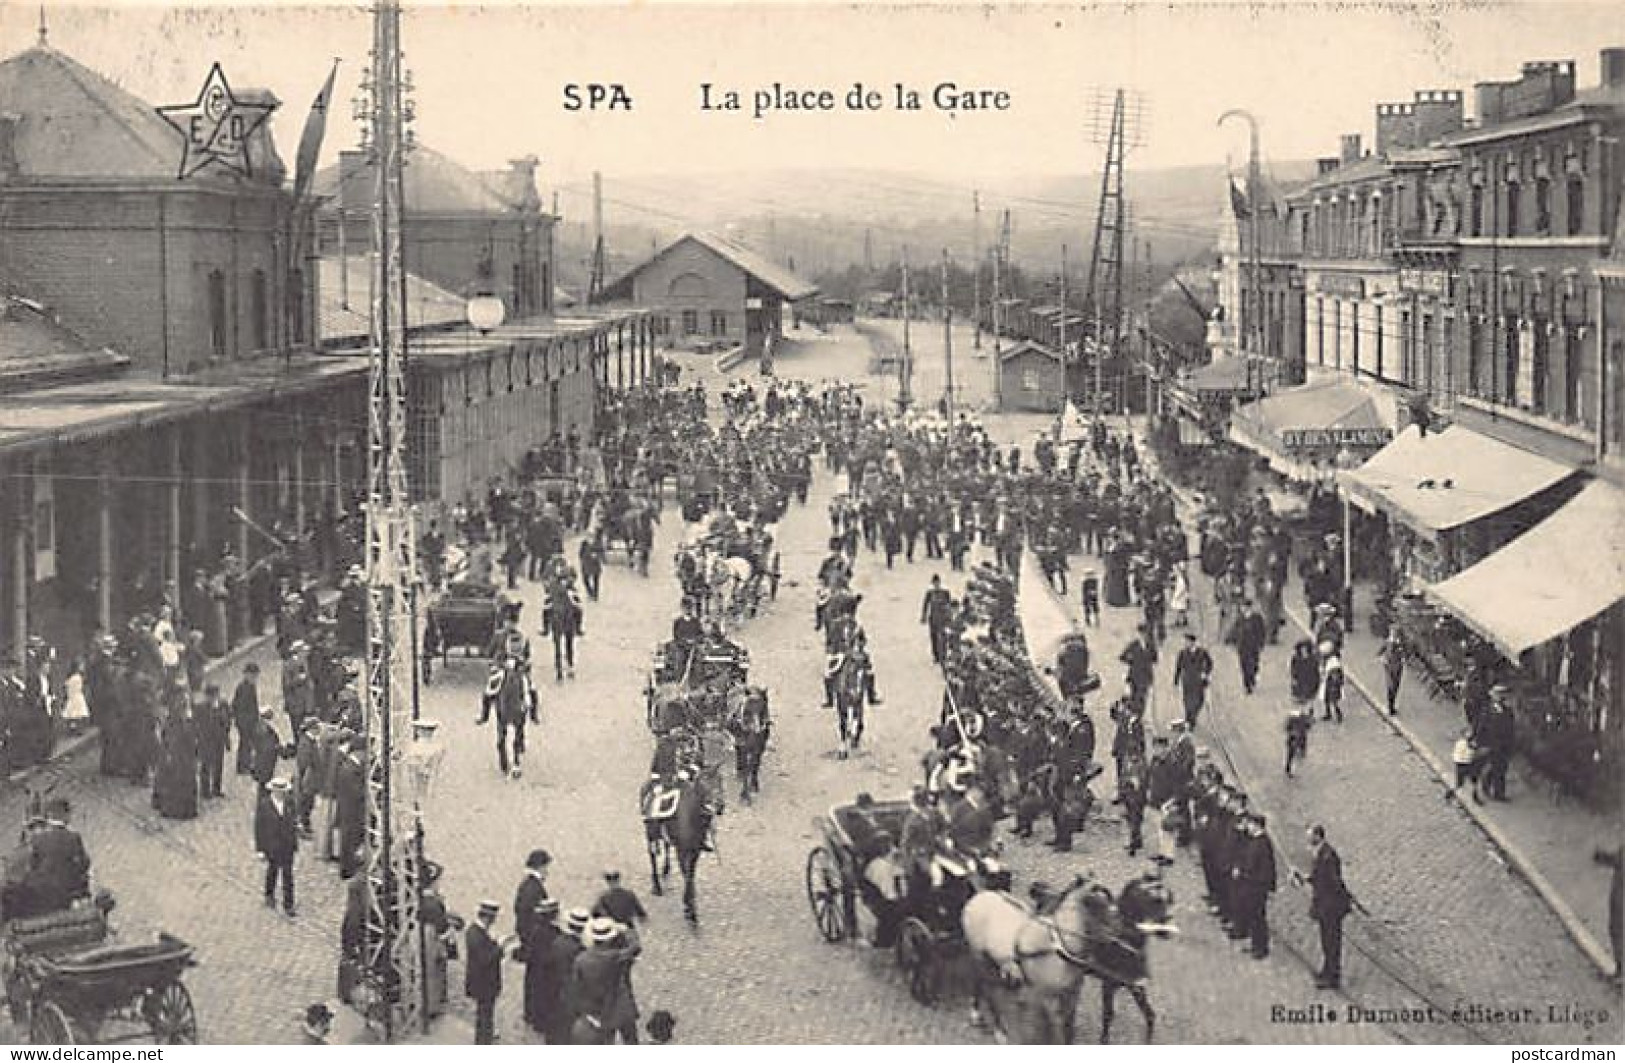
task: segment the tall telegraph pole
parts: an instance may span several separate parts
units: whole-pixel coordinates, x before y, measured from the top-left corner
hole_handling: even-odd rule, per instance
[[[412,634],[410,603],[416,576],[416,543],[406,484],[406,280],[402,249],[403,171],[407,141],[398,0],[375,0],[372,67],[368,84],[369,143],[375,175],[372,221],[374,246],[369,387],[367,544],[368,620],[365,732],[367,787],[365,976],[380,1003],[385,1036],[390,1040],[416,1031],[422,1020],[422,958],[418,919],[419,882],[414,821],[407,799],[404,753],[411,738]]]
[[[587,300],[589,305],[598,304],[602,299],[605,280],[605,246],[603,224],[601,172],[593,171],[593,247]]]
[[[908,254],[906,244],[901,250],[901,281],[903,314],[902,351],[900,366],[899,404],[906,407],[912,402],[911,383],[913,364],[910,337],[910,321],[912,314],[910,299]]]
[[[1264,343],[1260,225],[1262,184],[1259,127],[1256,117],[1246,110],[1233,109],[1220,116],[1219,125],[1234,116],[1246,120],[1249,130],[1249,154],[1246,196],[1248,208],[1247,238],[1249,246],[1245,249],[1248,273],[1247,284],[1248,295],[1243,307],[1250,311],[1243,314],[1243,353],[1246,358],[1249,392],[1256,390],[1254,397],[1263,394],[1265,387],[1263,356]],[[1258,376],[1255,384],[1253,366],[1257,364]]]
[[[973,349],[981,350],[981,284],[980,205],[979,192],[973,191],[973,247],[972,251],[973,293]]]
[[[945,402],[951,442],[954,422],[955,394],[954,389],[952,343],[952,311],[949,299],[949,283],[950,261],[948,249],[944,247],[942,257],[942,295],[944,314]]]
[[[1123,186],[1125,156],[1131,141],[1138,137],[1138,129],[1130,130],[1129,103],[1123,89],[1114,92],[1104,135],[1106,150],[1087,284],[1087,301],[1094,328],[1093,373],[1093,401],[1098,414],[1103,393],[1103,359],[1122,357],[1122,271],[1126,215]],[[1104,109],[1104,100],[1095,102],[1097,114]],[[1137,116],[1141,107],[1137,99],[1134,104]],[[1103,131],[1096,129],[1097,144]]]
[[[1007,252],[1010,226],[1010,215],[1007,209],[1003,215],[1000,234],[993,253],[993,284],[992,321],[994,352],[992,367],[995,399],[997,405],[1002,406],[1002,377],[1001,373],[1002,333],[1003,322],[1000,315],[1002,301],[1001,278],[1002,269],[1007,264],[1003,261]]]

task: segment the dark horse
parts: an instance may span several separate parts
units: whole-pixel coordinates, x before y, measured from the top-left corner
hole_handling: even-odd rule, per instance
[[[497,732],[497,746],[500,770],[507,775],[510,771],[509,735],[512,731],[511,775],[516,778],[521,775],[521,762],[525,749],[525,727],[527,716],[532,723],[538,722],[537,706],[526,671],[518,659],[512,656],[505,656],[493,662],[482,702],[482,712],[478,723],[483,724],[494,712]]]
[[[839,759],[847,759],[860,745],[864,729],[864,716],[867,686],[864,671],[857,655],[849,651],[840,653],[831,659],[831,666],[825,672],[836,710],[841,744],[837,752]]]
[[[679,869],[684,881],[683,900],[685,918],[692,924],[698,923],[695,883],[699,856],[710,849],[709,838],[713,814],[711,798],[703,784],[685,771],[670,779],[654,778],[645,786],[640,802],[650,862],[652,892],[658,896],[664,893],[663,880],[669,874],[671,851],[676,850]]]
[[[747,803],[760,789],[759,772],[771,729],[768,694],[766,690],[756,685],[737,689],[730,695],[726,726],[734,742],[736,772],[740,781],[740,799]]]

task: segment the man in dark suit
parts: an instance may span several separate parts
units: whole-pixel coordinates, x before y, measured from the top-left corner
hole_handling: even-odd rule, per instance
[[[291,917],[295,915],[294,864],[298,835],[298,819],[288,779],[272,779],[260,795],[255,816],[255,845],[266,862],[263,896],[267,907],[275,907],[275,891],[280,878],[284,912]]]
[[[1325,828],[1318,824],[1310,828],[1308,835],[1312,861],[1309,883],[1311,890],[1310,914],[1319,929],[1323,960],[1315,979],[1316,988],[1338,989],[1341,981],[1342,923],[1355,902],[1343,879],[1339,854],[1325,838]],[[1294,873],[1301,885],[1302,875]]]
[[[1245,692],[1250,695],[1255,689],[1262,650],[1267,639],[1266,625],[1255,604],[1249,600],[1245,605],[1243,615],[1238,619],[1235,629],[1235,641]]]
[[[1258,960],[1268,956],[1270,938],[1267,911],[1269,895],[1277,888],[1277,868],[1272,845],[1265,831],[1265,820],[1262,814],[1254,813],[1248,817],[1245,844],[1239,869],[1239,893],[1243,926],[1248,935],[1251,955]]]
[[[365,770],[358,754],[361,739],[353,733],[340,739],[338,754],[340,758],[335,774],[334,786],[335,820],[339,849],[340,875],[347,877],[356,871],[359,863],[366,824],[365,793]]]
[[[494,1014],[496,1002],[502,988],[502,961],[510,939],[499,940],[494,933],[493,928],[500,906],[495,901],[481,901],[476,920],[467,929],[465,939],[465,993],[476,1002],[475,1044],[495,1043]]]
[[[537,910],[541,902],[548,898],[545,883],[551,861],[550,855],[546,850],[538,848],[530,852],[526,861],[526,872],[515,892],[514,904],[515,934],[521,942],[528,941],[532,935],[534,922],[538,919]]]
[[[933,661],[941,665],[946,655],[948,625],[952,607],[952,596],[942,585],[940,575],[932,575],[930,587],[923,598],[920,622],[928,625]]]
[[[232,710],[221,697],[219,687],[213,683],[206,683],[194,713],[197,731],[199,755],[199,783],[200,795],[205,798],[222,796],[223,770],[226,750],[230,747],[230,732],[232,725]]]
[[[74,899],[89,896],[89,873],[91,862],[80,835],[68,826],[70,807],[67,800],[58,798],[49,802],[45,809],[45,824],[31,835],[29,842],[29,866],[25,888],[8,898],[6,918],[43,915],[68,908]]]
[[[985,791],[977,781],[971,780],[968,788],[961,799],[954,803],[949,814],[949,836],[957,850],[963,853],[979,856],[988,852],[992,845],[995,823],[992,812],[988,805]]]
[[[262,792],[272,782],[277,769],[277,765],[283,754],[283,743],[272,722],[273,709],[268,705],[260,708],[260,720],[248,739],[251,745],[251,773]]]
[[[1181,690],[1185,722],[1194,729],[1204,703],[1212,669],[1212,660],[1206,649],[1199,645],[1195,632],[1187,632],[1185,636],[1186,643],[1176,658],[1174,680]]]
[[[257,688],[259,666],[253,661],[245,666],[243,676],[235,690],[231,706],[231,714],[238,733],[238,744],[236,762],[236,772],[241,775],[251,774],[253,770],[254,738],[258,730],[260,717]]]

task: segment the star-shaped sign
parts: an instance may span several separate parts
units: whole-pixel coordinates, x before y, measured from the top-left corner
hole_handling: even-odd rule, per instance
[[[212,164],[217,164],[244,177],[251,176],[251,164],[247,146],[250,137],[269,117],[275,105],[241,102],[233,96],[220,65],[216,63],[212,68],[195,102],[156,108],[161,117],[182,135],[185,146],[178,177],[185,179]]]

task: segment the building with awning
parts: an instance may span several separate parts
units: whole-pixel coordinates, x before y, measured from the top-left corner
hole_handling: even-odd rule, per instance
[[[1338,477],[1346,497],[1361,508],[1386,515],[1408,530],[1412,548],[1407,563],[1400,566],[1425,584],[1440,581],[1490,553],[1545,516],[1567,497],[1563,489],[1577,477],[1577,470],[1458,425],[1425,435],[1413,424],[1360,468],[1341,472]]]
[[[1603,481],[1591,481],[1555,513],[1489,557],[1427,590],[1427,595],[1515,661],[1527,650],[1565,635],[1625,600],[1625,493]]]
[[[1335,470],[1339,455],[1345,452],[1358,456],[1374,453],[1392,440],[1398,412],[1392,399],[1344,377],[1282,391],[1236,408],[1230,419],[1230,439],[1264,457],[1275,470],[1297,480],[1320,480]]]

